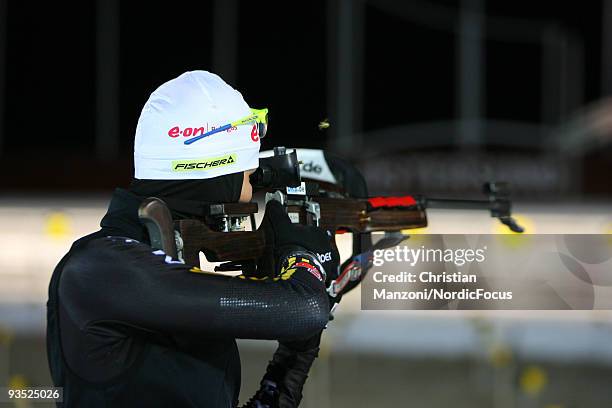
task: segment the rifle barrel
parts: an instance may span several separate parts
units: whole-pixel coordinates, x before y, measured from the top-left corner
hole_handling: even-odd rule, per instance
[[[491,209],[495,205],[495,201],[485,200],[457,199],[426,198],[424,204],[425,208],[452,209],[474,209],[478,210],[487,209]]]

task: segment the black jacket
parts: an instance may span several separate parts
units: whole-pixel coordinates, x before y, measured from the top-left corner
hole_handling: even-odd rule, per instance
[[[116,190],[100,231],[76,241],[54,271],[49,288],[47,342],[49,362],[54,385],[64,387],[64,407],[236,407],[240,385],[240,362],[235,338],[270,339],[294,339],[307,337],[321,330],[328,319],[328,301],[322,284],[305,268],[298,267],[289,279],[268,279],[260,281],[209,274],[153,251],[148,244],[145,231],[137,219],[138,197],[124,190]]]

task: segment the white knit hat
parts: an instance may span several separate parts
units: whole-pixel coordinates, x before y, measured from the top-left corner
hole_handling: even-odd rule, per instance
[[[135,178],[165,180],[204,179],[258,168],[258,163],[260,143],[256,128],[249,125],[237,126],[221,132],[213,134],[187,145],[184,141],[249,115],[251,111],[241,94],[216,75],[206,71],[190,71],[163,84],[152,93],[143,108],[137,125],[134,148]]]

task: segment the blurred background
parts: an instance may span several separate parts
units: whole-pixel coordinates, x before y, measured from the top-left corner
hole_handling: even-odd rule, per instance
[[[240,91],[251,106],[270,108],[270,130],[262,149],[278,145],[327,149],[351,160],[363,171],[372,194],[420,193],[441,196],[478,196],[484,180],[510,181],[518,217],[532,233],[612,233],[612,0],[555,2],[462,0],[339,0],[299,2],[252,2],[233,0],[156,2],[107,0],[67,2],[0,1],[0,386],[50,385],[44,343],[46,290],[51,271],[73,240],[96,229],[114,187],[127,185],[132,175],[133,135],[142,105],[157,86],[187,70],[202,69],[215,72]],[[358,289],[344,299],[336,318],[326,333],[322,352],[305,391],[304,407],[540,407],[612,407],[612,313],[608,311],[361,311]],[[484,214],[431,210],[429,233],[499,233],[498,226]],[[275,346],[272,342],[242,341],[243,401],[254,391]],[[325,119],[331,126],[320,131],[318,124]]]

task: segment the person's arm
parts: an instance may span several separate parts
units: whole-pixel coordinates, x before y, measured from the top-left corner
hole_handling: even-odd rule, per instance
[[[276,278],[253,280],[243,277],[230,277],[209,273],[200,273],[195,269],[179,263],[173,263],[164,255],[155,255],[148,245],[118,237],[94,239],[74,254],[64,267],[59,289],[62,302],[74,321],[83,329],[90,323],[102,321],[121,322],[148,330],[170,334],[177,333],[216,337],[289,340],[306,338],[320,331],[327,324],[329,307],[324,285],[324,274],[314,255],[304,250],[281,262],[284,267]]]

